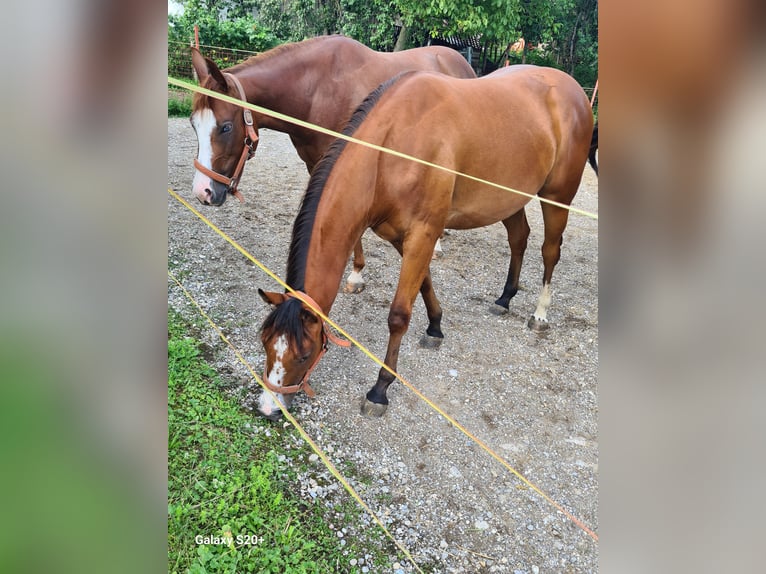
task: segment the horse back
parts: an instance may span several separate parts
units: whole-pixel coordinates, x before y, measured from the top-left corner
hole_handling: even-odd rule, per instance
[[[592,133],[592,117],[587,97],[581,87],[569,76],[557,70],[532,66],[507,67],[479,79],[458,79],[427,72],[413,72],[404,75],[386,90],[355,133],[357,137],[451,169],[535,195],[552,179],[581,177],[587,158]],[[438,188],[449,197],[451,204],[449,227],[470,227],[488,224],[511,215],[528,202],[527,198],[386,154],[379,159],[378,184],[394,202],[400,201],[416,187],[422,195],[427,187]]]

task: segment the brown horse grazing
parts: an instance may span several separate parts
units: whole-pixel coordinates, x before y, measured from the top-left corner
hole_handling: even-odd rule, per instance
[[[368,94],[383,82],[404,71],[413,70],[435,71],[459,78],[476,77],[471,67],[457,51],[444,47],[426,47],[391,53],[376,52],[354,40],[343,36],[326,36],[280,46],[221,72],[215,64],[192,47],[192,62],[203,87],[336,131],[342,130],[356,108]],[[268,128],[288,134],[310,173],[334,138],[324,134],[258,113],[243,112],[240,107],[198,93],[194,95],[191,122],[197,134],[199,147],[192,193],[204,204],[221,206],[230,192],[243,201],[237,187],[246,160],[254,154],[258,141],[258,127]],[[360,240],[354,248],[353,272],[346,287],[347,292],[359,292],[365,287],[361,272],[365,263]],[[254,125],[247,131],[245,124],[248,119]]]
[[[387,317],[390,335],[384,364],[396,371],[401,340],[408,327],[415,298],[421,292],[430,322],[422,343],[438,344],[443,337],[440,325],[442,311],[433,289],[429,267],[433,246],[445,227],[465,230],[501,221],[507,229],[512,256],[504,296],[510,298],[517,290],[519,273],[529,231],[523,208],[526,197],[338,139],[313,172],[295,223],[289,252],[286,282],[295,290],[308,294],[327,315],[338,292],[348,250],[368,227],[392,244],[402,256],[399,283]],[[587,97],[575,80],[559,70],[530,66],[506,67],[480,79],[462,80],[425,72],[406,73],[383,84],[363,102],[344,132],[359,139],[397,150],[424,160],[568,205],[576,194],[589,153],[594,121]],[[326,344],[323,322],[304,302],[284,294],[259,291],[263,299],[275,306],[263,324],[262,339],[266,354],[265,379],[274,391],[290,394],[306,387],[308,373]],[[542,250],[544,273],[539,303],[528,325],[535,329],[546,328],[552,272],[559,259],[568,210],[542,202],[545,232]],[[368,392],[361,411],[365,414],[381,416],[389,403],[385,392],[395,377],[381,368],[376,385]],[[276,406],[265,392],[259,407],[264,415],[273,416]],[[346,201],[347,189],[355,189],[354,202]]]

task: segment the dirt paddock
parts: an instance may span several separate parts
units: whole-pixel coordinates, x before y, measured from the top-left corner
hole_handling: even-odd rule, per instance
[[[510,256],[503,225],[451,233],[443,240],[444,256],[431,264],[434,287],[442,305],[445,340],[438,350],[420,348],[417,344],[427,325],[424,306],[418,298],[401,350],[399,372],[415,386],[549,496],[598,533],[598,434],[597,427],[598,315],[598,222],[576,214],[570,215],[559,262],[554,273],[549,332],[534,334],[525,325],[536,305],[542,274],[542,219],[538,203],[526,207],[531,233],[518,292],[507,315],[497,316],[489,310],[503,288]],[[374,383],[379,368],[358,349],[331,348],[312,376],[315,400],[299,394],[291,410],[336,462],[349,461],[372,480],[360,493],[418,560],[436,572],[597,572],[598,543],[402,385],[395,382],[389,390],[390,407],[383,418],[372,420],[359,415],[360,399]],[[268,311],[256,289],[280,290],[279,286],[169,195],[168,200],[168,264],[259,373],[264,365],[258,330]],[[247,201],[243,205],[231,198],[220,208],[199,206],[207,217],[280,277],[284,274],[291,229],[309,175],[286,135],[263,129],[255,158],[247,163],[240,187]],[[357,295],[339,294],[330,316],[379,357],[385,354],[388,308],[398,279],[399,257],[393,248],[368,231],[364,237],[367,290]],[[196,138],[186,118],[168,120],[168,186],[190,201]],[[247,372],[211,331],[206,342],[214,350],[215,365],[224,378],[253,387],[248,403],[260,394]],[[598,202],[597,178],[588,166],[573,206],[596,213]],[[182,310],[190,308],[178,289],[169,287],[170,306]]]

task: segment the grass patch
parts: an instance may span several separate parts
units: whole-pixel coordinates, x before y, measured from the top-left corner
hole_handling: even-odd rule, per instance
[[[282,427],[242,412],[236,399],[226,394],[214,371],[201,357],[200,342],[186,335],[195,328],[171,309],[168,315],[168,572],[193,574],[235,572],[280,573],[361,572],[360,565],[350,566],[350,559],[373,555],[364,562],[371,573],[390,568],[390,560],[380,540],[384,535],[376,528],[359,526],[363,512],[346,493],[326,500],[301,499],[297,476],[311,469],[308,457],[311,452],[294,429]],[[218,538],[220,543],[199,544],[196,536]],[[358,534],[338,537],[337,530],[343,526]]]
[[[187,117],[191,115],[192,105],[192,98],[191,94],[185,91],[178,91],[168,90],[168,117]]]

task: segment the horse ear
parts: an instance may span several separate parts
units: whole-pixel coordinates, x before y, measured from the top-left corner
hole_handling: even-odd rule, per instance
[[[285,301],[287,297],[284,293],[270,292],[265,292],[259,288],[258,293],[263,300],[268,304],[275,306],[279,305]]]
[[[198,77],[200,85],[203,85],[208,77],[211,75],[216,84],[211,89],[224,93],[228,91],[226,80],[217,65],[210,59],[203,56],[196,47],[191,47],[192,57],[192,63]]]
[[[228,86],[224,77],[222,73],[218,67],[213,61],[208,58],[204,58],[207,64],[208,70],[210,74],[216,82],[217,86],[212,88],[225,94],[226,94],[228,90]]]
[[[206,59],[204,58],[196,47],[191,47],[192,64],[197,75],[200,85],[204,84],[205,81],[209,74]]]

